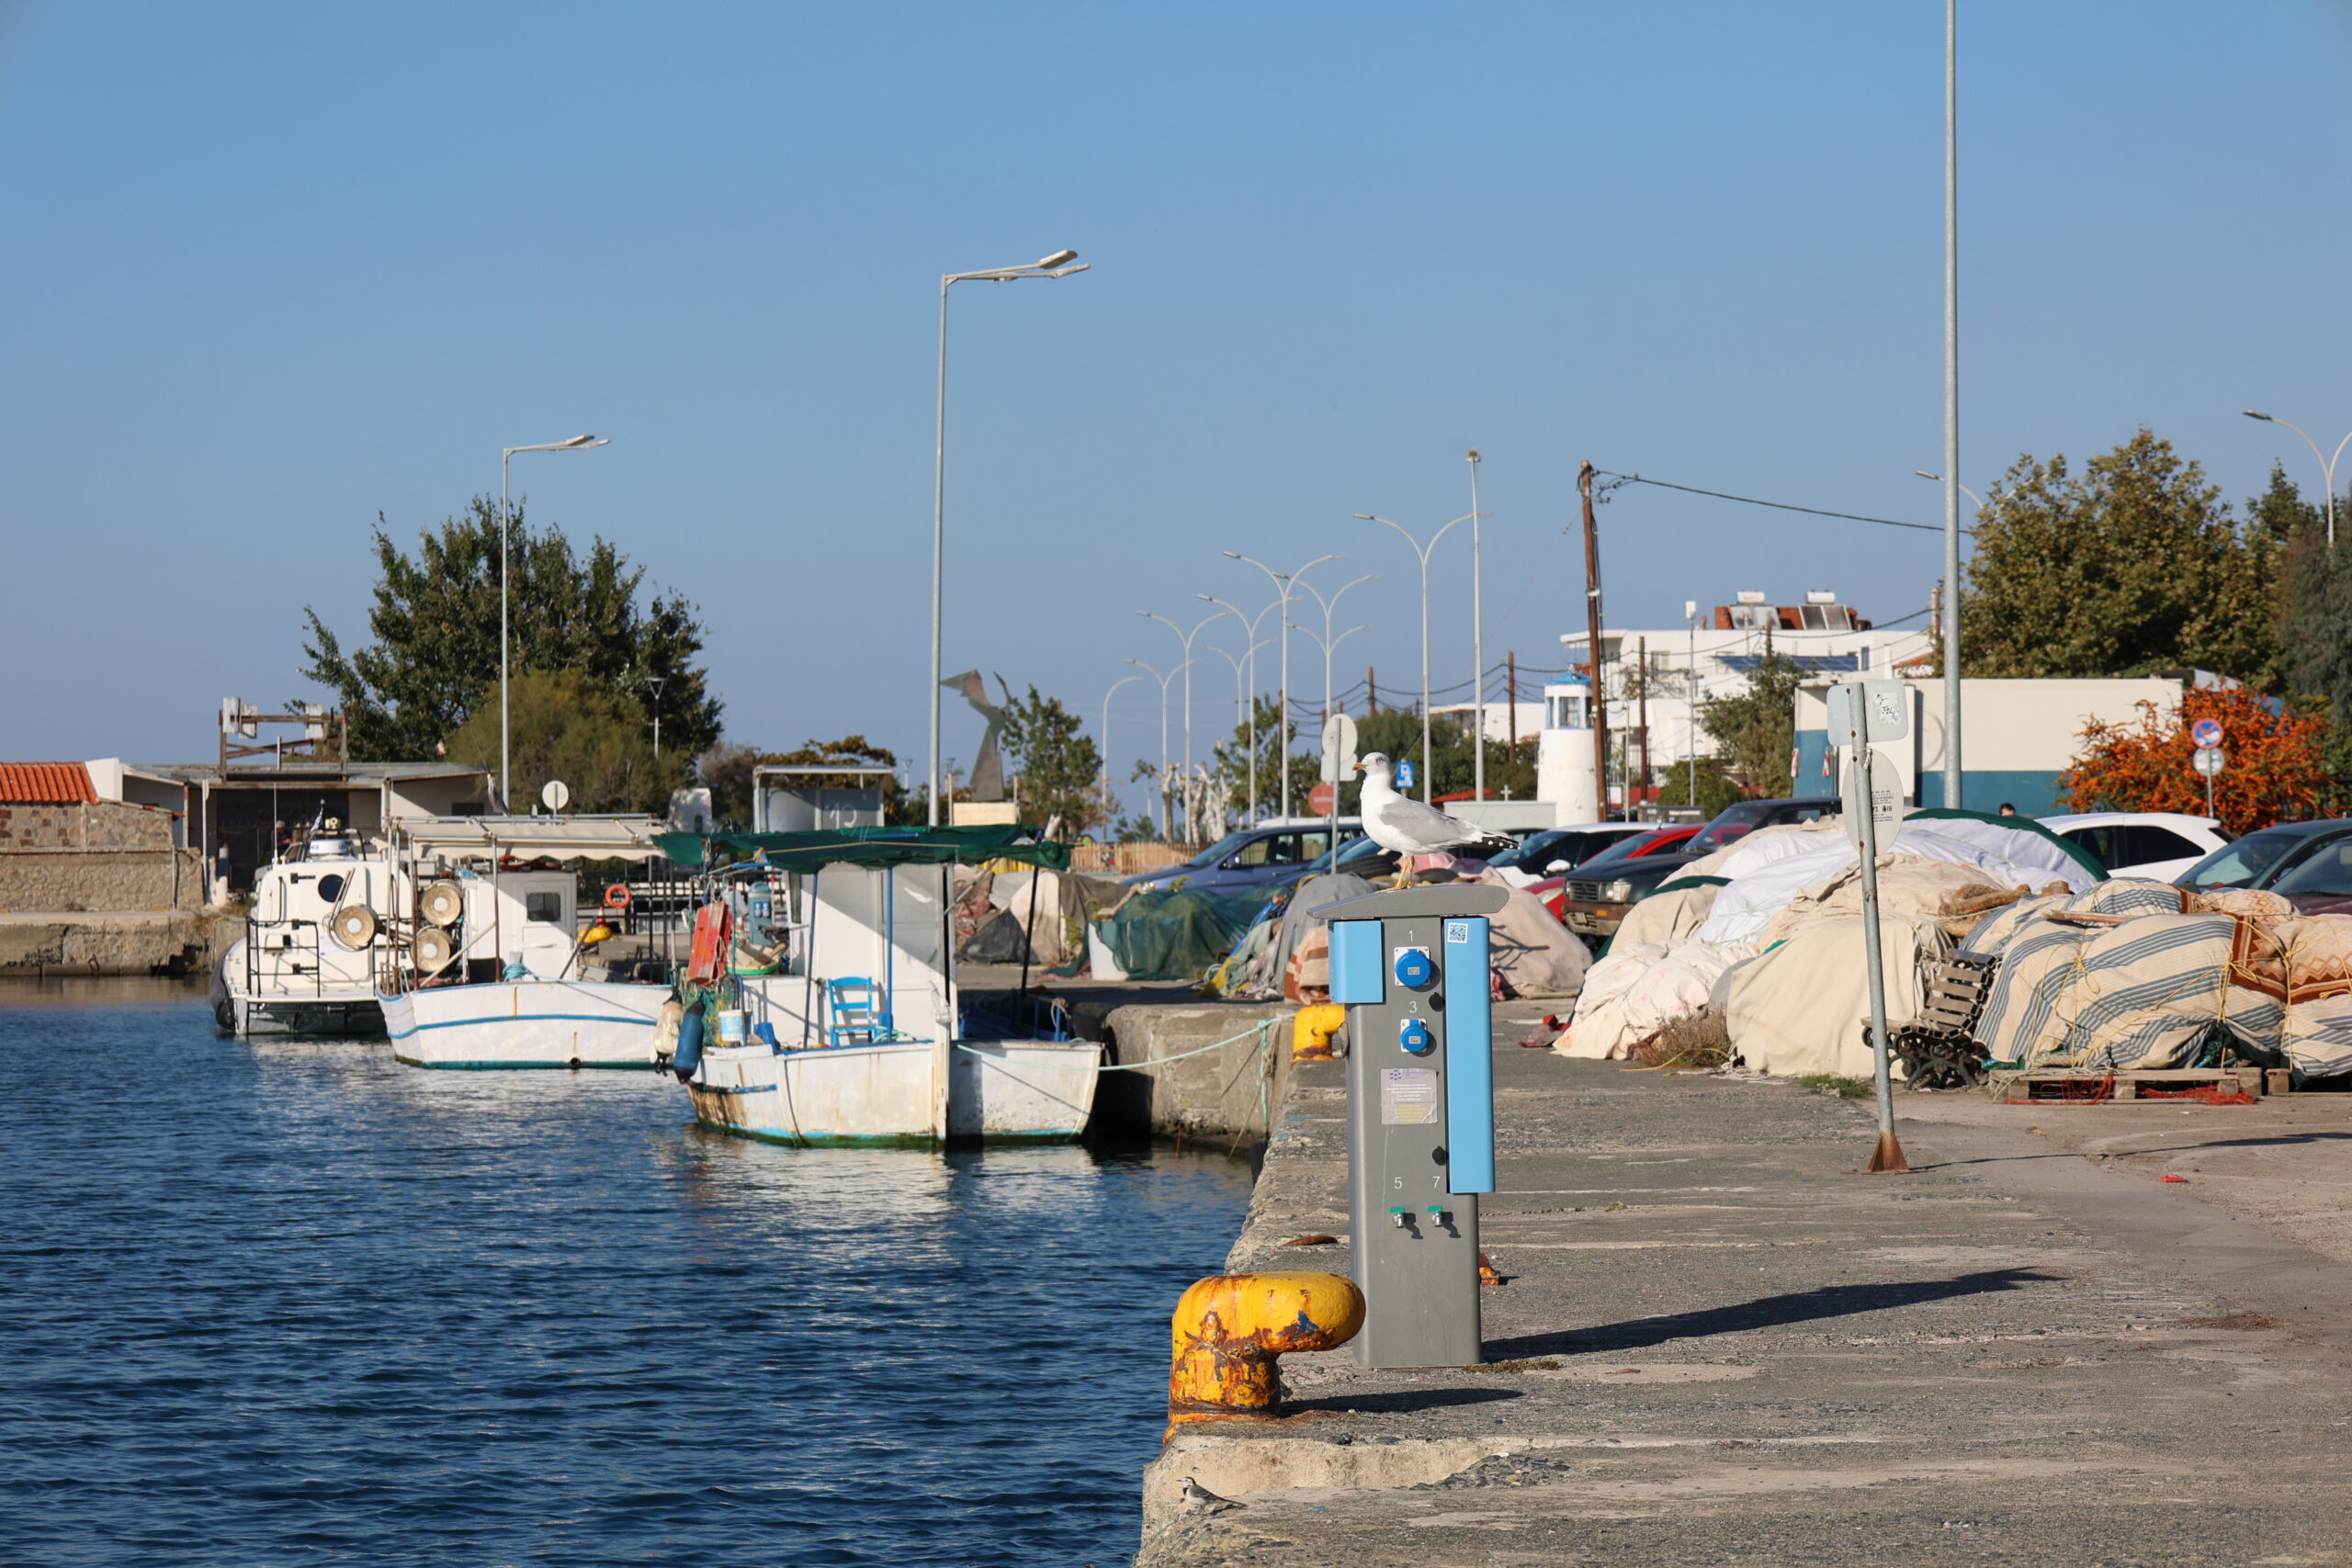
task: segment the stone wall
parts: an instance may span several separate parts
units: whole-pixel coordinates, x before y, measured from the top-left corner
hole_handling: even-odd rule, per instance
[[[98,848],[116,850],[156,850],[173,847],[175,814],[159,808],[115,801],[88,803],[42,804],[0,804],[0,852],[22,849]]]
[[[196,911],[205,903],[203,870],[198,852],[166,847],[128,850],[61,848],[0,849],[0,913],[75,913],[86,911]]]
[[[1080,1035],[1104,1039],[1112,1059],[1128,1069],[1105,1074],[1098,1091],[1097,1120],[1162,1135],[1228,1140],[1238,1153],[1263,1144],[1289,1077],[1295,1004],[1255,1004],[1203,1000],[1186,1004],[1121,1006],[1108,1012],[1099,1028],[1089,1028],[1081,1011]]]
[[[209,920],[198,915],[119,913],[45,919],[17,915],[0,916],[0,980],[69,976],[140,976],[164,974],[203,974],[209,968],[216,942],[233,939],[242,927],[217,934]]]

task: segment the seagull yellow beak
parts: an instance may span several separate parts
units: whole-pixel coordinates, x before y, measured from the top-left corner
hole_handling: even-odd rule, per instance
[[[1361,761],[1354,764],[1351,771],[1356,773],[1362,773],[1365,771],[1364,765]]]

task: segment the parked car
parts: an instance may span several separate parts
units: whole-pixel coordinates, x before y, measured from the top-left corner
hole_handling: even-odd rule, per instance
[[[1487,862],[1488,868],[1510,886],[1523,887],[1545,878],[1562,874],[1629,839],[1650,836],[1656,825],[1634,822],[1607,822],[1566,826],[1535,832],[1511,850],[1499,852]]]
[[[1286,881],[1331,848],[1330,824],[1326,818],[1290,818],[1237,830],[1183,863],[1136,874],[1125,879],[1125,886],[1142,889],[1165,889],[1182,884],[1193,890],[1221,894],[1241,894]],[[1360,818],[1346,816],[1338,819],[1342,837],[1361,828]]]
[[[1293,868],[1278,880],[1281,885],[1294,885],[1312,876],[1338,873],[1374,881],[1395,876],[1398,858],[1366,837],[1360,835],[1343,840],[1334,852],[1324,855],[1306,865]]]
[[[2215,818],[2179,814],[2106,812],[2040,818],[2039,825],[2094,854],[2113,874],[2169,881],[2232,841]]]
[[[1745,801],[1728,807],[1683,843],[1672,849],[1641,857],[1638,863],[1606,866],[1589,862],[1569,876],[1559,913],[1565,924],[1592,943],[1611,937],[1634,904],[1650,896],[1687,865],[1762,828],[1814,820],[1840,812],[1840,802],[1835,797]]]
[[[1691,823],[1652,828],[1637,836],[1623,839],[1572,870],[1574,874],[1613,880],[1616,869],[1637,863],[1654,854],[1669,854],[1702,831],[1702,824]],[[1539,898],[1555,917],[1566,923],[1565,898],[1568,874],[1550,876],[1529,885],[1525,890]]]
[[[2335,818],[2275,826],[2238,838],[2175,878],[2175,885],[2199,891],[2224,888],[2248,888],[2278,893],[2307,913],[2352,912],[2352,818]]]

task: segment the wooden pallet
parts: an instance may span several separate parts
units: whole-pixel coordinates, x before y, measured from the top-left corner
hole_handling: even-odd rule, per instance
[[[2290,1073],[2286,1069],[2235,1066],[2213,1068],[2124,1070],[2106,1073],[2079,1068],[2048,1068],[2027,1071],[1996,1071],[1988,1077],[1987,1085],[1995,1098],[2007,1103],[2043,1101],[2082,1103],[2138,1100],[2149,1089],[2171,1093],[2209,1087],[2256,1097],[2289,1092]]]

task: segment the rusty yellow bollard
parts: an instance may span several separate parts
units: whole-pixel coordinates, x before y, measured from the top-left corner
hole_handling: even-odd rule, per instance
[[[1346,1008],[1336,1003],[1304,1007],[1294,1020],[1293,1063],[1332,1061],[1331,1039],[1346,1020]]]
[[[1277,1357],[1283,1352],[1330,1349],[1350,1340],[1363,1324],[1365,1306],[1361,1291],[1345,1277],[1321,1272],[1288,1271],[1220,1275],[1198,1280],[1182,1295],[1173,1314],[1169,1436],[1179,1424],[1273,1411],[1280,1399]]]

